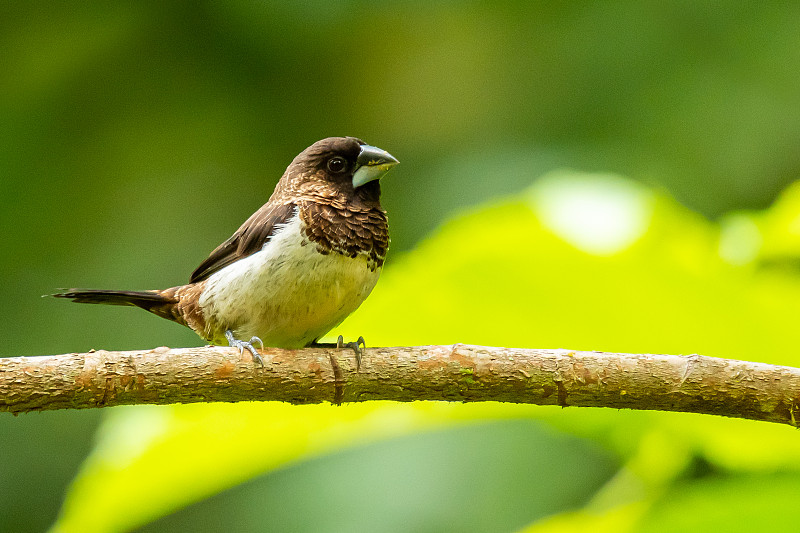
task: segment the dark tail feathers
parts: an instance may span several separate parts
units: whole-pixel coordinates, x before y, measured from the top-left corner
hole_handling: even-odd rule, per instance
[[[177,300],[161,293],[161,291],[132,291],[110,290],[84,289],[65,289],[65,292],[52,294],[53,297],[70,299],[74,302],[81,303],[136,306],[149,311],[154,312],[154,308],[168,304],[175,303]]]

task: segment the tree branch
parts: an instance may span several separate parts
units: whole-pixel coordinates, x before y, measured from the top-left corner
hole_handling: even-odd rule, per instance
[[[800,414],[800,369],[696,355],[685,356],[522,349],[458,345],[367,349],[360,372],[356,372],[352,352],[327,349],[282,350],[269,348],[264,351],[265,368],[255,365],[249,355],[227,347],[172,349],[162,347],[147,351],[98,351],[50,356],[0,358],[0,411],[15,413],[39,410],[100,407],[131,404],[160,404],[220,401],[278,400],[293,403],[345,402],[388,400],[496,401],[545,405],[582,406],[693,412],[798,425]]]

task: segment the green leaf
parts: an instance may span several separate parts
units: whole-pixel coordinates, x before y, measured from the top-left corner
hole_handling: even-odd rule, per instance
[[[800,328],[796,328],[800,283],[792,271],[767,267],[761,259],[768,254],[758,243],[792,239],[788,215],[743,214],[738,228],[728,220],[721,227],[694,214],[661,193],[616,176],[559,172],[542,178],[524,194],[480,208],[451,220],[413,252],[393,259],[371,298],[335,332],[354,338],[363,334],[371,345],[454,343],[632,352],[691,353],[797,365]],[[279,467],[348,447],[467,421],[536,416],[561,431],[592,440],[626,458],[626,466],[596,494],[584,514],[558,515],[548,525],[594,516],[620,528],[634,526],[700,459],[713,469],[743,473],[790,472],[795,477],[800,469],[800,440],[791,428],[746,421],[682,414],[484,404],[467,406],[430,403],[403,405],[377,402],[364,405],[296,407],[278,404],[197,405],[116,409],[111,412],[97,446],[68,494],[57,531],[120,531],[146,522]],[[559,460],[559,454],[546,446],[532,450],[543,462]],[[387,472],[388,455],[368,463],[375,472]],[[565,510],[554,503],[535,516]],[[775,213],[790,204],[779,200]],[[736,235],[751,235],[740,242]]]
[[[555,433],[534,421],[518,419],[468,425],[396,438],[390,441],[357,447],[332,456],[317,458],[258,478],[153,523],[142,531],[195,531],[207,529],[223,529],[229,533],[252,531],[371,531],[505,532],[515,530],[529,521],[582,505],[617,470],[616,462],[606,453],[587,442]]]
[[[643,533],[672,532],[676,531],[689,532],[725,531],[730,533],[761,531],[791,531],[797,529],[797,520],[793,511],[797,506],[797,496],[800,491],[800,476],[784,474],[750,475],[714,476],[678,483],[654,505],[640,529]]]

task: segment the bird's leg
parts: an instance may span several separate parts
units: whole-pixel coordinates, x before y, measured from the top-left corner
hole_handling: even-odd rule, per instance
[[[363,336],[359,336],[359,337],[355,342],[344,343],[344,339],[342,335],[339,335],[337,341],[337,349],[348,348],[352,349],[354,351],[357,365],[357,372],[359,371],[363,355],[366,348],[365,340]]]
[[[259,337],[254,336],[248,341],[236,340],[231,330],[226,330],[225,335],[229,345],[233,347],[238,347],[240,351],[240,355],[243,354],[244,349],[247,349],[253,356],[253,360],[259,363],[262,368],[264,367],[263,359],[252,344],[255,340],[261,345],[261,349],[264,350],[264,345],[262,341]]]
[[[340,350],[344,348],[349,348],[354,351],[357,365],[357,371],[359,371],[366,344],[363,336],[360,336],[355,342],[344,343],[344,339],[342,335],[339,335],[336,343],[322,343],[314,342],[309,345],[310,347],[325,348],[335,348]]]

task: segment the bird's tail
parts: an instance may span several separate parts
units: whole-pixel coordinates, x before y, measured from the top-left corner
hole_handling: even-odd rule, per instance
[[[50,295],[54,297],[70,299],[74,302],[81,303],[135,306],[165,318],[175,319],[170,311],[178,301],[173,291],[133,291],[90,289],[67,289],[62,292]]]

